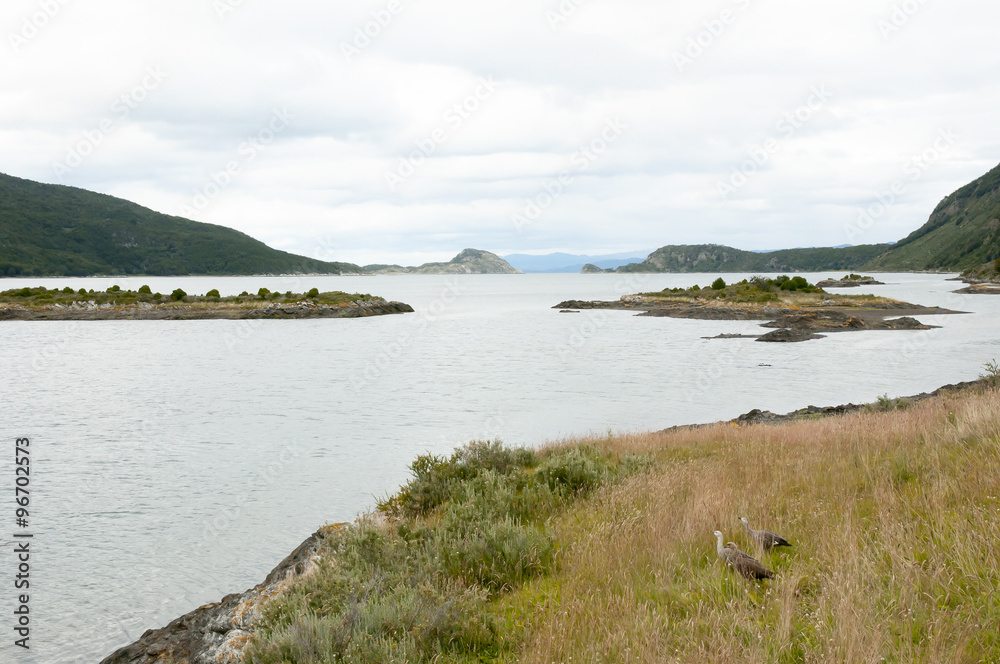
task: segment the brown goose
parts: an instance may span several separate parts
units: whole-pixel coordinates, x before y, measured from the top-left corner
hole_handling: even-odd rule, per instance
[[[766,568],[757,560],[739,549],[735,543],[728,542],[726,548],[729,552],[727,561],[731,567],[746,579],[751,580],[770,579],[774,577],[774,573]]]
[[[784,546],[792,546],[789,542],[778,534],[768,530],[755,530],[750,527],[748,520],[744,517],[738,517],[749,536],[753,539],[762,550],[769,550],[775,547]]]

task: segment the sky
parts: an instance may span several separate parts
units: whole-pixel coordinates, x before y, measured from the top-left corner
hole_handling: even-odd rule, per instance
[[[326,260],[410,264],[449,259],[467,246],[502,254],[564,252],[598,255],[676,244],[715,243],[755,250],[897,241],[923,224],[941,198],[1000,163],[1000,52],[996,39],[1000,4],[992,0],[674,0],[507,0],[491,3],[450,0],[309,1],[305,0],[4,0],[0,13],[0,173],[120,196],[161,212],[235,228],[280,249]]]

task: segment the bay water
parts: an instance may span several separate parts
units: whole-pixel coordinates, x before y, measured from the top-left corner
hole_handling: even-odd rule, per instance
[[[534,446],[572,436],[647,430],[733,418],[756,407],[778,412],[917,393],[978,376],[984,363],[1000,356],[1000,297],[953,294],[961,285],[942,275],[886,274],[867,292],[971,313],[919,318],[940,328],[927,331],[851,332],[799,344],[763,344],[749,339],[707,340],[720,333],[761,334],[757,322],[676,320],[606,310],[564,314],[551,307],[566,299],[617,299],[623,294],[710,283],[718,275],[575,275],[18,279],[0,279],[0,289],[35,286],[105,289],[112,285],[200,294],[217,287],[224,296],[257,289],[365,292],[412,304],[417,313],[360,319],[245,321],[0,322],[0,444],[9,450],[0,463],[7,510],[0,519],[0,660],[46,663],[92,662],[186,612],[257,584],[286,555],[324,523],[350,521],[407,479],[407,466],[419,453],[445,454],[475,438]],[[27,654],[13,646],[13,450],[16,437],[30,437],[32,469],[31,649]],[[722,275],[729,283],[750,275]],[[842,274],[815,274],[810,281]]]

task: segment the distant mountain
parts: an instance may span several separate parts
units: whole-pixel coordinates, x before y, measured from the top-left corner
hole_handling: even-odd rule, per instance
[[[715,244],[699,245],[668,245],[655,251],[644,261],[617,268],[614,272],[703,272],[809,272],[854,269],[883,254],[891,245],[865,245],[843,248],[815,248],[791,249],[762,253],[742,250]]]
[[[986,174],[943,199],[933,212],[926,224],[896,244],[884,255],[870,262],[865,269],[893,271],[959,271],[977,267],[1000,258],[1000,165]]]
[[[615,268],[634,262],[641,262],[650,250],[612,254],[596,255],[579,255],[557,252],[544,255],[512,254],[502,257],[514,267],[526,273],[578,273],[587,264],[593,264],[601,268]]]
[[[376,264],[365,266],[366,271],[378,274],[522,274],[519,270],[513,267],[506,261],[495,254],[481,250],[471,249],[465,249],[449,262],[443,263],[429,263],[416,267],[407,267],[396,265],[388,265]]]
[[[1000,255],[1000,165],[985,175],[948,196],[937,206],[927,223],[899,242],[886,244],[794,249],[765,252],[745,251],[715,244],[699,245],[668,245],[653,252],[643,261],[616,268],[616,272],[800,272],[852,270],[879,271],[923,271],[954,272],[978,270],[982,274],[998,270],[996,262]],[[595,265],[585,266],[586,273],[600,272]]]
[[[159,213],[122,199],[67,186],[44,184],[0,174],[0,276],[173,275],[242,275],[303,273],[344,274],[363,274],[362,268],[354,264],[324,262],[273,249],[254,238],[232,229]]]

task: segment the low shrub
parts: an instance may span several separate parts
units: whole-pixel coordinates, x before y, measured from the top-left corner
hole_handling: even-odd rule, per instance
[[[152,292],[150,286],[146,285],[142,285],[138,290],[138,294],[151,294]]]
[[[205,297],[210,298],[219,298],[221,297],[219,292],[217,289],[213,289],[208,291],[205,295]]]
[[[174,290],[171,294],[172,300],[177,301],[182,301],[187,296],[186,292],[179,288]]]

